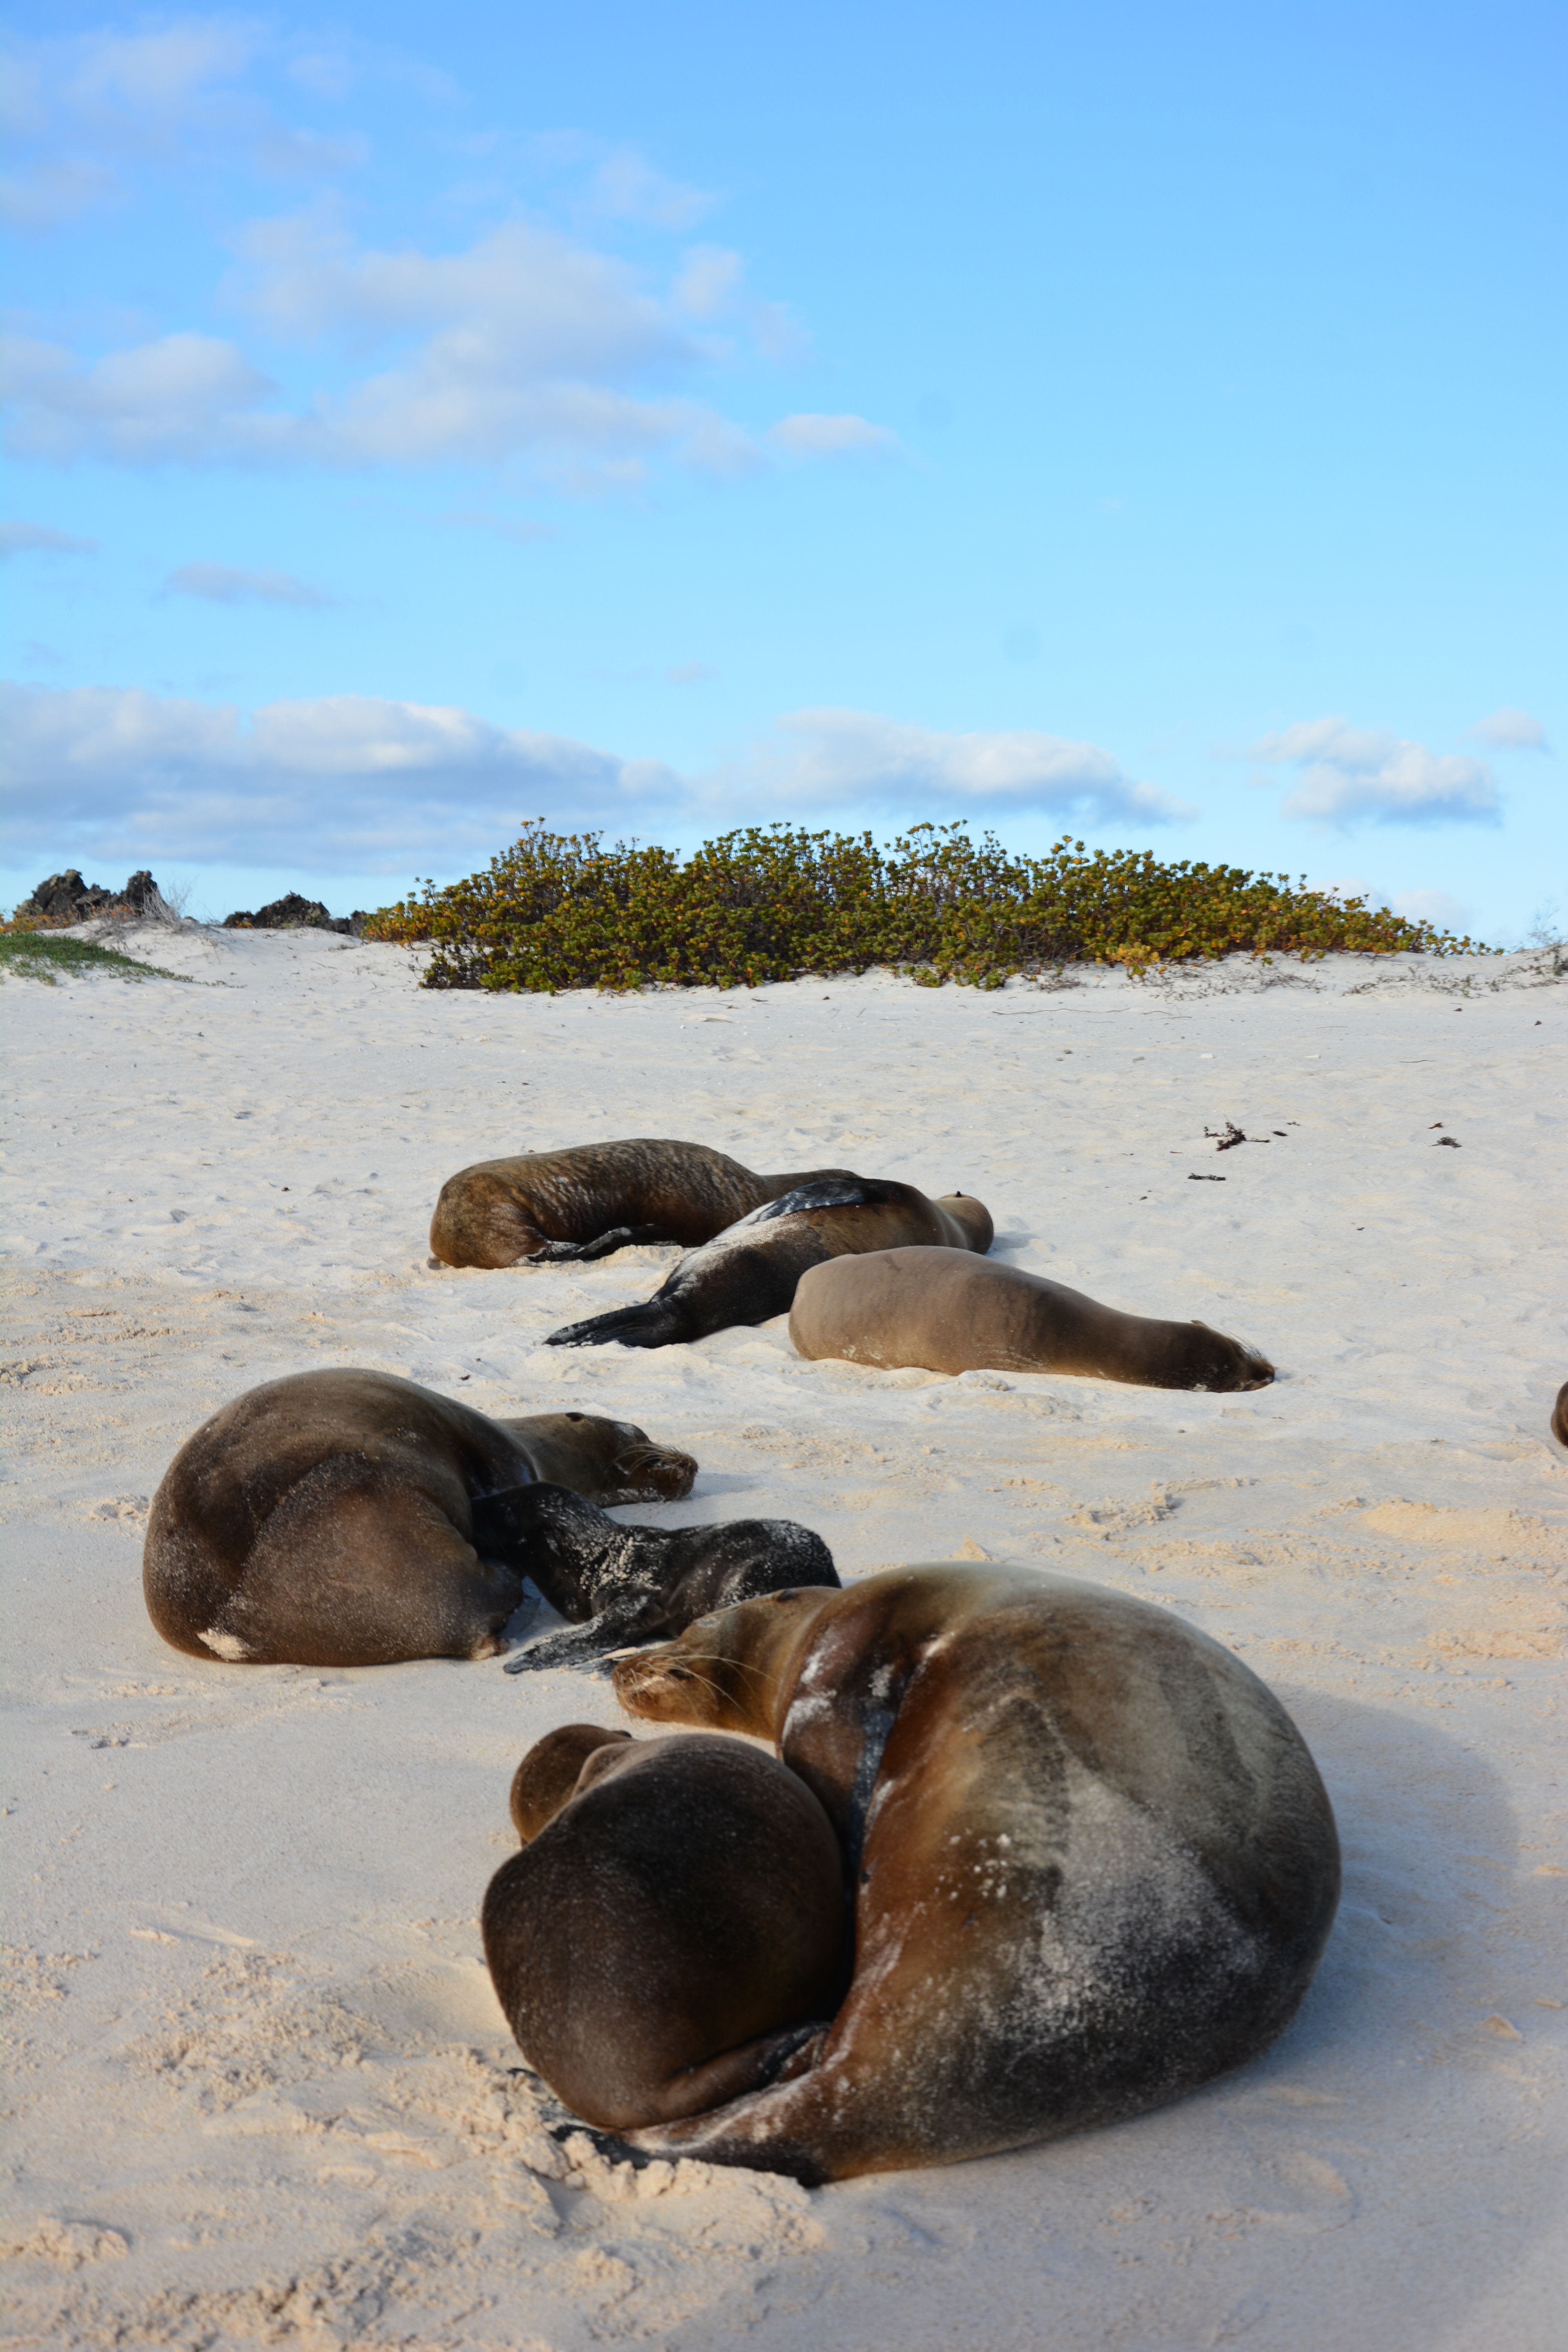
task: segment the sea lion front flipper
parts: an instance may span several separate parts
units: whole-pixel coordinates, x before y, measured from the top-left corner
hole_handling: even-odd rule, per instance
[[[641,1600],[605,1610],[590,1622],[545,1636],[506,1662],[502,1671],[513,1675],[529,1671],[603,1665],[607,1673],[608,1653],[649,1637],[652,1629],[639,1626],[639,1621],[647,1616],[647,1604]]]
[[[526,1262],[534,1265],[570,1263],[585,1263],[599,1260],[627,1246],[643,1245],[667,1241],[668,1235],[657,1225],[615,1227],[584,1243],[546,1242]]]

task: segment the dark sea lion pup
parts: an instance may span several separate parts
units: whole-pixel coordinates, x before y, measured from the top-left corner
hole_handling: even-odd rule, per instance
[[[758,1209],[680,1261],[650,1301],[582,1320],[550,1334],[547,1346],[581,1346],[610,1343],[649,1348],[690,1341],[731,1326],[758,1324],[789,1309],[805,1270],[838,1257],[924,1244],[947,1252],[985,1253],[994,1234],[991,1217],[981,1202],[962,1193],[931,1201],[914,1187],[891,1181],[845,1176],[815,1180]]]
[[[697,1465],[689,1456],[654,1445],[635,1424],[574,1413],[501,1421],[385,1372],[347,1368],[292,1375],[247,1391],[206,1422],[176,1454],[153,1501],[143,1557],[143,1593],[155,1628],[174,1646],[200,1658],[332,1666],[377,1664],[428,1655],[489,1656],[506,1646],[500,1632],[521,1600],[525,1566],[514,1549],[475,1538],[474,1504],[487,1494],[521,1487],[544,1475],[603,1501],[678,1498],[689,1491]]]
[[[674,1643],[616,1664],[616,1694],[634,1715],[771,1737],[834,1821],[855,1891],[853,1981],[831,2024],[788,2059],[773,2084],[699,2118],[633,2134],[637,2148],[789,2173],[809,2183],[984,2155],[1142,2112],[1256,2057],[1289,2022],[1311,1979],[1335,1911],[1341,1871],[1331,1809],[1305,1743],[1275,1696],[1229,1651],[1163,1609],[1089,1584],[1021,1569],[941,1563],[882,1572],[838,1592],[775,1595],[699,1622]]]
[[[473,1507],[475,1544],[488,1556],[517,1558],[543,1598],[575,1629],[537,1640],[506,1664],[506,1673],[588,1664],[617,1647],[673,1636],[710,1611],[790,1587],[840,1587],[832,1555],[818,1535],[793,1522],[760,1519],[673,1529],[623,1525],[558,1485],[533,1484],[479,1499]]]
[[[706,1146],[670,1139],[632,1139],[532,1153],[472,1164],[448,1179],[442,1188],[430,1229],[430,1249],[437,1258],[453,1266],[504,1267],[524,1260],[542,1264],[596,1259],[632,1244],[673,1242],[689,1248],[706,1242],[746,1213],[816,1176],[846,1173],[831,1170],[763,1176]]]
[[[1568,1381],[1559,1389],[1551,1420],[1551,1432],[1560,1444],[1568,1448]]]
[[[765,2084],[801,2043],[828,2018],[843,1989],[844,1872],[835,1834],[818,1801],[788,1769],[740,1740],[698,1736],[633,1741],[625,1734],[576,1724],[550,1734],[525,1757],[512,1782],[511,1813],[525,1847],[492,1878],[481,1908],[485,1955],[501,2007],[529,2063],[579,2116],[612,2131],[696,2115]]]
[[[822,1264],[803,1276],[791,1312],[790,1337],[800,1354],[809,1359],[836,1358],[882,1368],[916,1367],[953,1374],[974,1369],[1085,1375],[1157,1387],[1224,1392],[1259,1388],[1272,1381],[1275,1370],[1258,1351],[1199,1322],[1173,1322],[1121,1313],[1059,1283],[1001,1263],[926,1247],[907,1247]]]

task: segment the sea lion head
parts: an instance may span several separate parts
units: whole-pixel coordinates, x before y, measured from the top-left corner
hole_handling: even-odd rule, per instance
[[[673,1642],[619,1659],[611,1672],[616,1697],[630,1715],[773,1737],[778,1696],[786,1677],[785,1667],[824,1605],[838,1595],[822,1588],[790,1588],[698,1618]]]
[[[964,1245],[981,1255],[989,1252],[994,1234],[993,1218],[983,1203],[972,1196],[955,1192],[952,1195],[940,1197],[933,1204],[959,1226],[964,1237]]]
[[[616,1752],[630,1741],[630,1734],[589,1724],[574,1724],[555,1728],[533,1745],[519,1764],[510,1785],[510,1808],[512,1821],[523,1845],[531,1843],[577,1791],[591,1761],[600,1751]]]
[[[672,1447],[658,1444],[632,1424],[617,1423],[623,1441],[614,1458],[614,1467],[627,1487],[636,1490],[639,1497],[651,1493],[667,1501],[682,1500],[691,1492],[698,1468],[696,1459]]]
[[[1194,1318],[1194,1329],[1205,1335],[1196,1350],[1195,1376],[1183,1384],[1212,1392],[1228,1392],[1259,1388],[1273,1382],[1276,1368],[1257,1349],[1243,1341],[1216,1331],[1198,1318]]]

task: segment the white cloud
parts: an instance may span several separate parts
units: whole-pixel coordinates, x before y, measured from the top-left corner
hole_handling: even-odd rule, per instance
[[[1474,919],[1470,909],[1462,902],[1440,888],[1427,887],[1396,893],[1387,901],[1394,913],[1409,920],[1429,923],[1440,929],[1466,933]]]
[[[51,528],[20,520],[0,522],[0,560],[7,560],[17,554],[31,552],[49,554],[95,552],[98,542]]]
[[[680,781],[656,763],[627,761],[565,738],[497,727],[462,709],[349,695],[267,706],[247,718],[237,707],[153,696],[141,689],[5,687],[0,689],[9,862],[45,857],[277,864],[305,856],[316,870],[383,871],[401,878],[437,861],[444,870],[492,854],[526,818],[543,813],[565,830],[585,825],[624,829],[675,796]]]
[[[825,415],[803,413],[785,417],[770,428],[770,439],[795,457],[816,457],[847,454],[885,456],[899,446],[898,436],[888,428],[880,427],[856,415]]]
[[[320,609],[332,606],[338,601],[289,573],[268,569],[247,570],[219,564],[197,562],[180,566],[171,572],[164,583],[164,593],[229,605],[256,602]]]
[[[1196,815],[1195,809],[1152,786],[1128,779],[1109,751],[1039,732],[943,732],[853,709],[800,710],[779,719],[773,738],[724,772],[723,783],[765,803],[770,815],[812,806],[881,804],[901,812],[931,813],[1053,811],[1147,823],[1175,823]]]
[[[527,818],[542,814],[557,828],[685,838],[756,817],[845,816],[879,810],[903,822],[919,814],[980,817],[1046,810],[1063,815],[1161,824],[1194,812],[1122,774],[1109,752],[1042,734],[943,733],[857,711],[791,713],[743,761],[698,779],[543,732],[499,727],[462,709],[351,695],[271,704],[247,717],[237,706],[154,696],[141,689],[6,685],[0,692],[9,862],[178,861],[276,866],[303,860],[319,872],[455,872],[493,855]]]
[[[1468,731],[1471,739],[1493,749],[1521,749],[1544,751],[1549,748],[1545,730],[1541,721],[1517,708],[1504,706],[1479,722]]]
[[[1341,718],[1298,723],[1249,746],[1250,756],[1263,765],[1296,767],[1300,788],[1282,803],[1282,814],[1342,826],[1366,817],[1387,823],[1498,822],[1500,811],[1495,782],[1485,762],[1458,755],[1443,755],[1384,730],[1355,728]]]
[[[765,446],[708,403],[669,387],[714,365],[717,355],[693,332],[692,310],[727,302],[736,281],[729,255],[688,256],[673,293],[662,294],[628,265],[529,222],[510,221],[452,255],[364,247],[320,214],[256,226],[243,242],[246,274],[229,291],[276,340],[326,352],[321,372],[340,381],[289,407],[275,382],[232,339],[180,331],[82,363],[58,344],[15,336],[5,352],[12,446],[25,455],[65,462],[89,456],[132,465],[167,462],[408,467],[458,462],[489,467],[526,458],[554,486],[576,491],[637,486],[659,457],[708,475],[736,476],[764,462]],[[797,457],[889,448],[895,437],[860,417],[790,417],[770,436],[772,446]],[[366,355],[381,349],[386,364],[365,371]]]
[[[18,335],[0,341],[0,362],[12,409],[11,445],[22,454],[63,462],[91,456],[133,465],[177,459],[196,462],[257,451],[278,431],[278,422],[263,412],[277,389],[230,341],[185,331],[107,355],[94,365],[82,368],[64,348]]]

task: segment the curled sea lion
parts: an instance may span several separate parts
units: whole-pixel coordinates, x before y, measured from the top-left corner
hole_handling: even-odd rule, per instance
[[[587,2123],[615,2130],[694,2115],[760,2087],[830,2013],[841,1992],[845,1917],[843,1867],[835,1834],[816,1797],[785,1767],[742,1741],[702,1736],[639,1740],[582,1724],[551,1734],[525,1757],[512,1783],[511,1811],[525,1845],[491,1880],[482,1905],[483,1948],[499,1999],[528,2062]]]
[[[1199,1322],[1173,1322],[1121,1313],[1057,1282],[1005,1264],[929,1247],[903,1247],[816,1265],[800,1281],[790,1318],[790,1339],[807,1359],[832,1357],[882,1368],[919,1367],[951,1374],[974,1369],[1085,1375],[1157,1387],[1226,1391],[1258,1388],[1272,1381],[1275,1370],[1258,1351]]]
[[[787,2060],[774,2083],[709,2115],[632,2135],[636,2148],[789,2173],[808,2183],[997,2152],[1153,2107],[1256,2056],[1290,2021],[1311,1979],[1337,1906],[1340,1869],[1333,1815],[1310,1753],[1278,1699],[1228,1651],[1163,1609],[1043,1571],[941,1562],[879,1573],[840,1592],[773,1596],[699,1622],[673,1643],[616,1664],[616,1694],[633,1715],[770,1737],[834,1821],[855,1888],[854,1979],[832,2023]]]
[[[788,1588],[840,1586],[831,1554],[818,1535],[795,1522],[754,1519],[713,1526],[668,1529],[621,1524],[561,1486],[535,1483],[481,1498],[473,1505],[474,1542],[486,1556],[519,1558],[538,1591],[574,1629],[537,1640],[507,1664],[506,1673],[588,1664],[617,1647],[676,1635],[699,1617],[738,1601]]]
[[[474,1163],[446,1181],[429,1230],[434,1256],[453,1266],[505,1267],[524,1259],[542,1265],[595,1259],[632,1244],[674,1242],[689,1248],[707,1242],[746,1213],[818,1175],[846,1173],[837,1170],[762,1176],[706,1146],[671,1139],[630,1139]]]
[[[1559,1443],[1568,1448],[1568,1381],[1559,1389],[1551,1420],[1551,1432]]]
[[[924,1244],[949,1252],[986,1252],[994,1234],[991,1217],[981,1202],[962,1193],[931,1201],[914,1187],[888,1180],[831,1175],[806,1182],[752,1213],[680,1261],[651,1300],[563,1327],[546,1339],[551,1346],[622,1345],[652,1348],[692,1340],[733,1325],[756,1325],[790,1309],[797,1283],[807,1269],[837,1257]]]
[[[689,1491],[697,1466],[690,1457],[653,1444],[635,1424],[574,1413],[500,1421],[389,1373],[347,1368],[297,1374],[254,1388],[213,1416],[181,1447],[153,1499],[143,1557],[143,1591],[154,1627],[177,1648],[204,1658],[333,1666],[381,1664],[429,1655],[489,1656],[505,1647],[500,1632],[521,1600],[526,1563],[514,1550],[475,1542],[475,1500],[548,1475],[605,1501],[678,1498]]]

